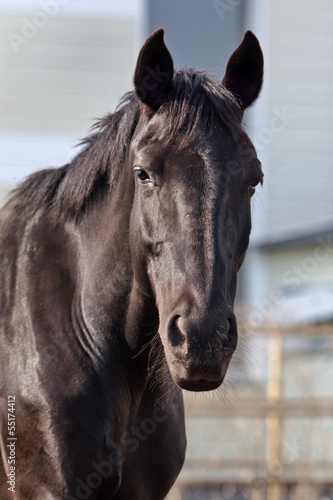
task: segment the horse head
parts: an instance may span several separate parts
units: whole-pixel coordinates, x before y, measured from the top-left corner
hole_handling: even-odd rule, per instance
[[[263,73],[263,58],[259,43],[251,32],[246,33],[241,44],[230,57],[222,84],[202,73],[189,70],[174,71],[172,58],[163,40],[163,30],[157,30],[147,41],[139,54],[134,79],[136,94],[140,104],[140,119],[131,143],[130,165],[135,177],[135,192],[131,218],[131,252],[135,278],[145,292],[153,294],[159,317],[159,333],[170,372],[176,384],[182,388],[194,391],[215,390],[222,382],[237,344],[237,328],[234,310],[237,273],[243,261],[248,245],[251,227],[250,202],[256,186],[264,177],[253,146],[241,125],[244,110],[254,102],[261,89]]]

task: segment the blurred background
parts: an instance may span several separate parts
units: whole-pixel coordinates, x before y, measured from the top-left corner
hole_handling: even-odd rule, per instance
[[[177,66],[187,65],[202,69],[212,69],[222,79],[229,56],[241,41],[245,30],[252,29],[259,39],[265,55],[265,80],[261,98],[244,117],[244,126],[255,145],[265,173],[265,181],[253,199],[253,232],[247,258],[240,274],[237,303],[240,338],[239,346],[223,389],[207,396],[186,394],[188,450],[184,468],[168,500],[333,500],[333,142],[333,0],[82,0],[0,0],[0,101],[0,203],[4,202],[10,189],[34,170],[63,164],[75,155],[77,142],[85,136],[96,119],[113,110],[124,93],[132,88],[132,78],[138,52],[146,37],[158,27],[164,27],[166,42]]]

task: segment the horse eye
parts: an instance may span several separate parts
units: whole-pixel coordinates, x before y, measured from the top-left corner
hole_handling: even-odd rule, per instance
[[[249,188],[248,189],[250,196],[253,196],[254,195],[256,186],[258,185],[260,181],[258,180],[254,182],[253,182]]]
[[[134,169],[138,178],[140,182],[145,184],[150,182],[150,178],[146,171],[143,169],[139,167],[135,167]]]

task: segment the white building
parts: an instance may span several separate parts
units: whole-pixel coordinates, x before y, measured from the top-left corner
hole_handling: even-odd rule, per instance
[[[5,0],[0,3],[0,43],[1,65],[0,94],[1,105],[0,122],[0,198],[22,178],[37,169],[62,165],[73,156],[75,145],[88,134],[90,127],[96,120],[114,109],[124,93],[132,88],[132,79],[138,47],[138,31],[139,1],[125,0],[121,2],[110,2],[103,0],[97,2],[60,0]]]

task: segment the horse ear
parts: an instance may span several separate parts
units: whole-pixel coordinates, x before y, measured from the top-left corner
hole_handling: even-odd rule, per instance
[[[164,42],[164,30],[160,28],[153,33],[146,41],[139,54],[134,77],[134,84],[136,93],[141,103],[149,107],[151,110],[156,111],[164,98],[168,93],[170,89],[173,76],[173,60]]]
[[[244,109],[251,105],[257,98],[261,90],[263,78],[263,54],[259,43],[256,37],[251,31],[247,31],[241,43],[231,56],[228,62],[225,75],[223,79],[222,84],[239,99],[242,107]]]

